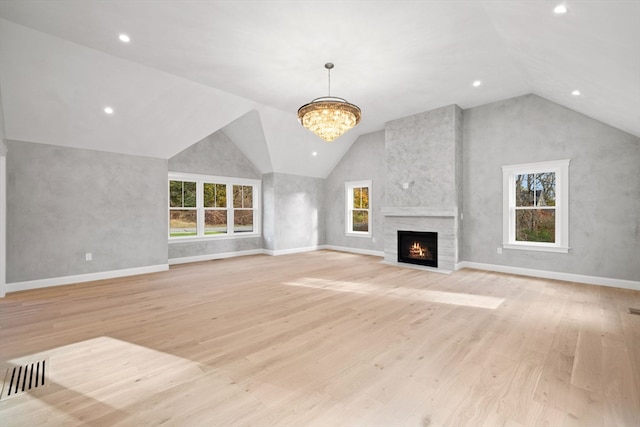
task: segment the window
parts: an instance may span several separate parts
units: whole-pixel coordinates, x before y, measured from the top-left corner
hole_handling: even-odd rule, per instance
[[[204,195],[203,199],[204,211],[204,235],[227,234],[227,218],[228,214],[226,202],[226,195],[227,185],[222,183],[214,183],[204,182],[203,187]]]
[[[197,235],[197,221],[196,198],[196,182],[192,181],[172,180],[170,183],[170,195],[169,199],[170,203],[170,209],[169,213],[170,219],[172,237],[181,236],[193,236]]]
[[[179,240],[185,238],[217,238],[235,236],[252,236],[259,235],[259,205],[260,181],[245,179],[219,177],[178,173],[169,173],[169,240]]]
[[[503,166],[503,247],[511,249],[518,249],[557,252],[568,252],[568,172],[569,160],[554,161],[517,165]]]
[[[371,181],[367,181],[345,182],[346,196],[346,221],[346,235],[369,237],[371,236],[371,217],[370,213]]]
[[[253,187],[246,185],[233,185],[234,231],[236,233],[243,233],[252,232],[254,223],[253,219],[254,215],[253,204]]]

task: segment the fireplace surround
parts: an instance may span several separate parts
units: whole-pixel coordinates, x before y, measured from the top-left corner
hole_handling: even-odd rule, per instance
[[[458,213],[456,208],[390,207],[383,207],[382,212],[384,219],[384,262],[395,265],[421,269],[426,269],[446,273],[453,272],[458,261],[458,247],[459,243],[458,234],[459,227],[458,220]],[[428,231],[437,233],[437,267],[430,267],[417,264],[398,262],[398,232],[403,230],[420,231]]]

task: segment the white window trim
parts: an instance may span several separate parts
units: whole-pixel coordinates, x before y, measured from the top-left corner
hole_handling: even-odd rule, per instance
[[[368,238],[372,237],[372,180],[362,180],[360,181],[353,181],[345,182],[345,235],[353,237],[363,237]],[[353,231],[351,210],[352,202],[352,189],[358,187],[367,187],[369,192],[368,225],[368,231],[366,232]]]
[[[261,237],[261,181],[252,179],[225,177],[175,172],[169,172],[167,184],[171,180],[180,181],[196,182],[196,197],[197,223],[198,236],[183,236],[171,237],[171,232],[169,223],[167,220],[167,234],[169,243],[178,243],[213,240],[222,240],[242,238]],[[228,198],[227,201],[227,222],[228,226],[226,234],[210,235],[204,235],[204,206],[203,193],[204,183],[227,184],[227,194],[233,194],[232,189],[232,185],[245,185],[254,187],[253,196],[253,232],[247,232],[234,233],[233,226],[233,200]],[[167,206],[168,213],[171,210],[169,201],[168,199]],[[168,197],[170,197],[169,190],[169,186],[167,185]]]
[[[569,253],[569,167],[570,159],[562,160],[502,166],[503,174],[503,248],[510,249],[548,252]],[[556,172],[556,202],[555,206],[556,234],[556,243],[531,242],[521,242],[515,240],[515,177],[520,174],[535,173],[542,173],[545,172]]]

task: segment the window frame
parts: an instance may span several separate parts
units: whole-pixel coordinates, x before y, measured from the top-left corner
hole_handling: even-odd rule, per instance
[[[503,238],[502,247],[508,249],[565,253],[569,252],[569,167],[570,159],[560,160],[502,166],[503,176]],[[516,176],[524,174],[538,174],[547,172],[554,172],[556,181],[555,190],[555,243],[542,242],[520,241],[515,241],[516,215]],[[543,209],[551,209],[549,206]]]
[[[208,184],[213,185],[225,185],[225,198],[228,206],[228,200],[227,196],[229,188],[229,184],[217,181],[215,182],[209,182],[209,180],[202,180],[202,190],[201,195],[203,199],[202,202],[202,209],[203,215],[198,217],[198,221],[202,216],[202,224],[204,236],[210,237],[215,236],[212,234],[207,234],[206,231],[206,223],[205,225],[207,211],[225,211],[227,224],[227,232],[223,233],[215,234],[217,236],[225,236],[228,234],[229,226],[229,221],[230,217],[229,212],[229,207],[227,206],[223,208],[217,206],[211,207],[205,206],[204,199],[204,186]],[[216,189],[214,189],[214,200],[217,196],[215,195]]]
[[[345,182],[345,235],[355,237],[372,237],[372,180],[361,180],[359,181],[349,181]],[[368,221],[368,231],[353,231],[353,218],[352,214],[353,210],[353,188],[366,187],[368,188],[369,205],[366,210],[368,213],[367,217]],[[366,209],[358,209],[362,211]]]
[[[198,221],[199,217],[197,208],[198,204],[198,185],[196,180],[187,178],[178,180],[169,178],[168,183],[168,190],[169,194],[168,207],[169,218],[171,218],[171,212],[175,210],[176,211],[196,211],[196,221]],[[172,181],[179,181],[183,183],[183,199],[184,197],[184,183],[192,183],[196,184],[195,192],[196,196],[196,202],[195,206],[189,207],[182,206],[178,207],[171,207],[171,189],[170,182]],[[191,235],[185,236],[171,236],[170,225],[169,226],[169,238],[175,238],[179,237],[192,238],[197,237],[197,222],[196,225],[196,236]],[[184,199],[183,204],[184,206]]]
[[[177,172],[169,172],[167,183],[167,211],[169,215],[172,209],[170,201],[170,181],[179,181],[196,182],[196,236],[171,236],[170,215],[167,221],[167,234],[169,243],[211,240],[221,240],[234,238],[261,237],[261,181],[253,179],[225,177]],[[226,198],[227,232],[218,234],[205,234],[205,211],[219,209],[204,206],[204,184],[226,184]],[[234,232],[233,185],[252,186],[252,208],[243,208],[243,210],[253,210],[253,231]]]

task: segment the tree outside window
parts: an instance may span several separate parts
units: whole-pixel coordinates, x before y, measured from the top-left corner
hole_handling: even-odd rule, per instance
[[[239,233],[253,232],[253,187],[242,185],[233,185],[233,192],[234,214],[234,232]]]
[[[204,195],[204,231],[205,235],[223,234],[227,233],[227,219],[226,184],[214,183],[203,183]]]
[[[196,187],[196,182],[171,180],[169,181],[170,193],[170,236],[193,236],[197,235],[197,211],[196,200],[197,196]]]
[[[370,207],[371,185],[371,181],[358,181],[354,182],[345,182],[346,194],[346,217],[345,221],[346,225],[346,235],[363,236],[367,237],[371,235],[371,212]]]
[[[516,201],[515,212],[515,241],[526,241],[556,243],[555,231],[556,214],[555,191],[556,183],[555,172],[546,172],[535,174],[517,174],[515,180]]]
[[[520,249],[559,252],[568,252],[568,202],[569,198],[568,173],[569,160],[561,160],[548,162],[503,166],[503,195],[504,199],[503,228],[503,247],[510,249]]]
[[[169,240],[177,240],[183,238],[213,238],[241,234],[245,236],[254,235],[259,235],[259,211],[260,181],[256,180],[207,176],[174,172],[169,172]]]

